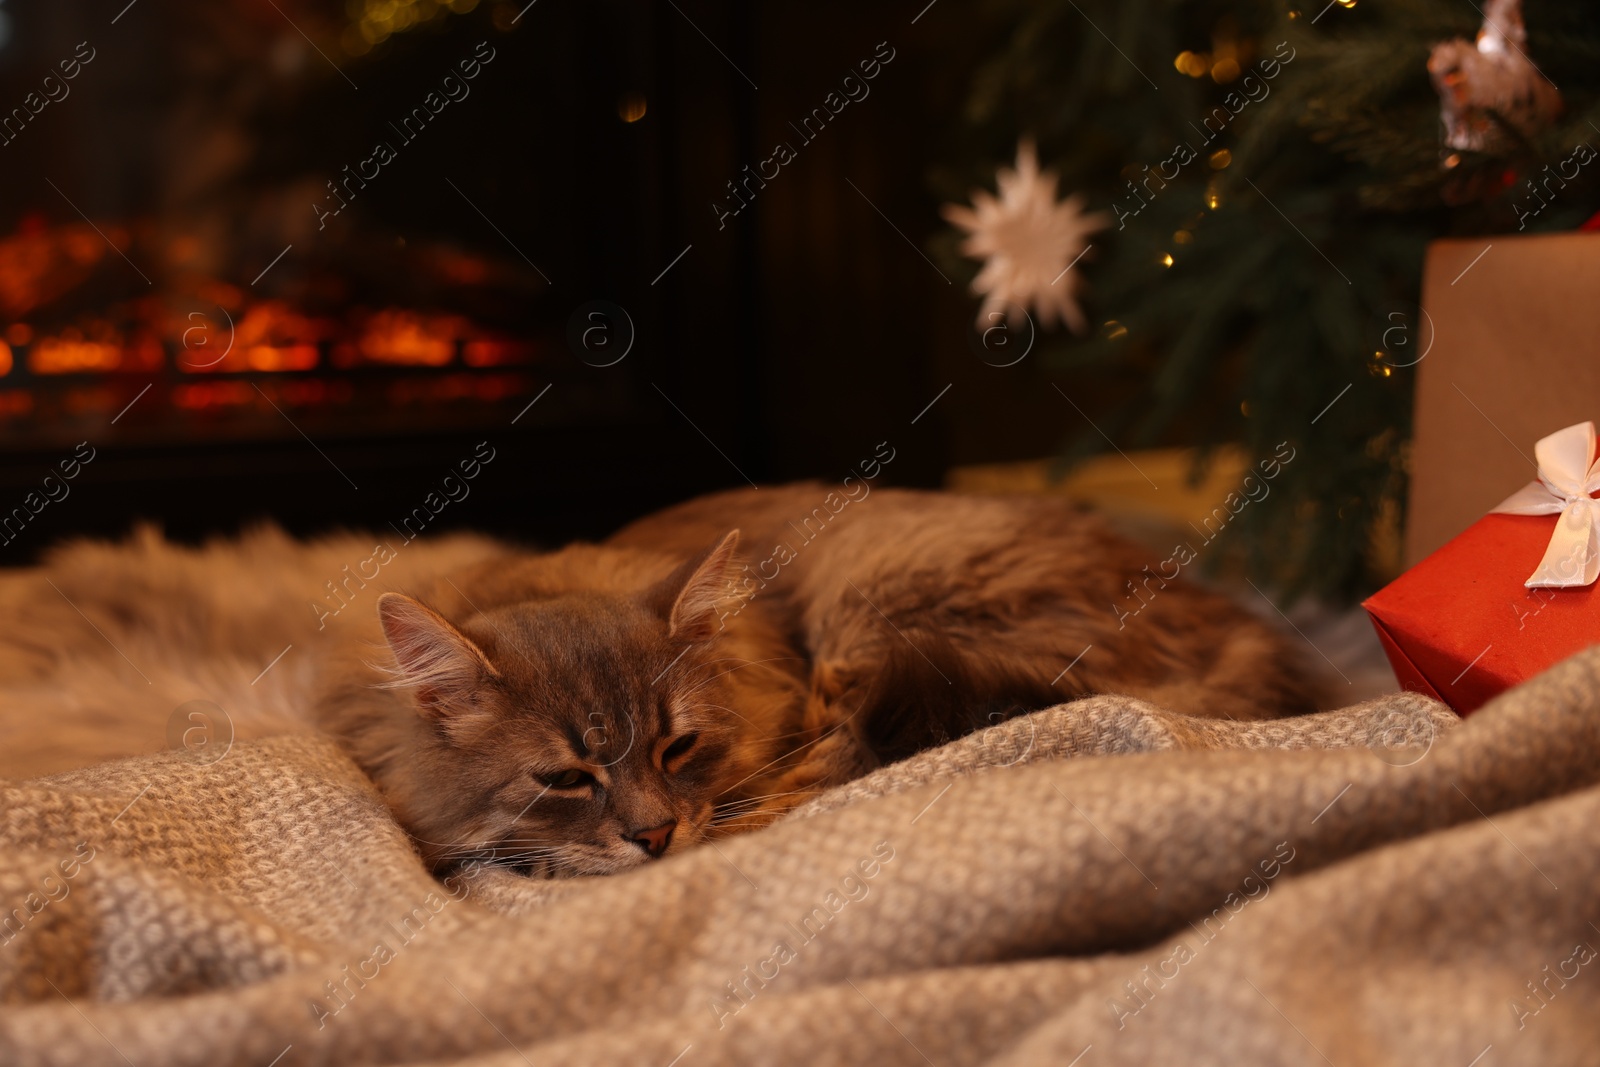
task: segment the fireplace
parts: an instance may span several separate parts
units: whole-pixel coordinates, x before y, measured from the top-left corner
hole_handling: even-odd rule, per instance
[[[105,437],[122,446],[338,439],[403,436],[423,428],[464,430],[518,412],[519,407],[575,370],[560,329],[539,314],[543,287],[499,260],[449,244],[407,244],[402,237],[380,257],[380,271],[303,266],[288,286],[237,285],[187,264],[207,257],[193,238],[111,221],[53,224],[35,212],[0,242],[0,306],[8,323],[0,343],[0,431],[15,448],[60,446],[85,437]],[[602,390],[586,397],[591,411],[623,410],[623,398]],[[385,278],[391,272],[405,278],[411,301]]]
[[[447,521],[540,538],[598,533],[621,517],[705,483],[707,460],[657,440],[661,412],[649,382],[672,389],[673,280],[650,285],[677,236],[659,211],[675,180],[662,140],[673,121],[674,59],[648,6],[624,0],[540,8],[507,0],[234,0],[198,7],[173,0],[142,0],[112,12],[8,0],[0,63],[0,110],[0,438],[7,452],[0,512],[24,500],[39,474],[82,443],[96,451],[70,502],[41,513],[25,538],[7,538],[5,563],[23,562],[63,531],[117,533],[142,516],[183,537],[234,528],[264,515],[301,532],[348,524],[377,526],[408,510],[435,472],[485,440],[514,459],[477,485],[477,503]]]

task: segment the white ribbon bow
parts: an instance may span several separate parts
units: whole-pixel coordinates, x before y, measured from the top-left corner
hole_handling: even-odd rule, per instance
[[[1565,428],[1540,440],[1536,446],[1539,479],[1530,483],[1492,510],[1496,513],[1528,515],[1560,514],[1545,554],[1537,569],[1524,583],[1527,588],[1588,586],[1600,576],[1600,501],[1590,495],[1600,490],[1600,459],[1595,459],[1596,429],[1592,421]]]

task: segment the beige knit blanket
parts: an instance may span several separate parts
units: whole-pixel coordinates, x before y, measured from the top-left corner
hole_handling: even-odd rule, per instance
[[[1600,1062],[1600,649],[1572,659],[1458,724],[1443,707],[1406,695],[1308,718],[1261,724],[1198,721],[1129,701],[1101,697],[1041,712],[888,769],[827,796],[765,831],[701,848],[620,877],[549,883],[488,870],[441,883],[425,872],[368,783],[334,747],[305,737],[241,743],[210,765],[174,753],[1,787],[0,1064],[294,1067],[307,1064],[864,1064],[1054,1064],[1562,1065]]]

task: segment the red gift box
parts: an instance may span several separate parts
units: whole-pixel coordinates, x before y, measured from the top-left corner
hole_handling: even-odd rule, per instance
[[[1529,588],[1524,582],[1551,581],[1550,574],[1571,571],[1570,559],[1545,559],[1558,525],[1580,515],[1488,514],[1363,603],[1402,687],[1440,699],[1464,716],[1500,693],[1600,640],[1600,582]],[[1541,473],[1548,475],[1547,444],[1580,428],[1572,427],[1539,443]],[[1502,504],[1501,509],[1540,491],[1536,482]],[[1580,574],[1584,549],[1575,549]]]

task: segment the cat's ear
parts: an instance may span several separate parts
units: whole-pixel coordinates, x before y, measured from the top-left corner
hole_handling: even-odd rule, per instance
[[[493,666],[479,647],[431,608],[412,598],[395,592],[386,592],[378,598],[377,607],[385,638],[397,661],[398,675],[388,686],[414,688],[419,709],[443,722],[454,736],[456,726],[468,727],[464,719],[473,717],[471,695],[485,680],[499,677]]]
[[[740,534],[736,529],[729,532],[713,547],[682,565],[652,591],[651,601],[667,620],[670,638],[693,642],[708,639],[721,630],[721,607],[731,594],[732,575]]]

